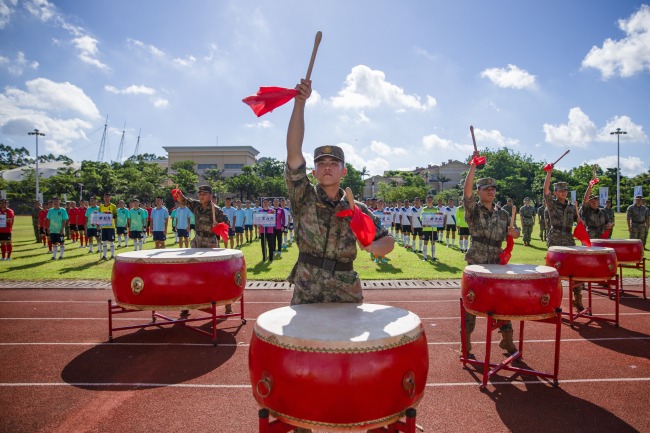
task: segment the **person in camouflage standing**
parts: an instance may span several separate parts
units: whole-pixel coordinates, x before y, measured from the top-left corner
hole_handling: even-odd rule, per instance
[[[39,225],[39,214],[43,209],[39,201],[35,199],[31,213],[33,226],[36,243],[41,243],[41,237]]]
[[[566,182],[555,182],[554,189],[555,200],[550,191],[550,186],[552,174],[552,165],[547,173],[544,185],[544,197],[547,208],[548,217],[547,236],[547,243],[548,247],[555,246],[575,246],[575,242],[573,238],[573,225],[577,220],[576,207],[567,200],[568,190],[568,186]],[[573,287],[573,305],[579,311],[585,310],[582,304],[582,293],[583,284],[580,283]]]
[[[477,202],[473,194],[473,186],[476,167],[472,162],[464,186],[463,204],[465,208],[465,220],[468,224],[471,237],[471,242],[465,258],[468,265],[479,264],[500,264],[500,255],[502,251],[502,244],[510,234],[514,239],[519,238],[519,231],[514,227],[510,227],[511,215],[502,209],[498,210],[494,204],[496,193],[496,181],[492,178],[481,178],[476,182]],[[500,327],[501,339],[499,346],[510,354],[516,353],[517,349],[513,341],[513,331],[511,321]],[[466,353],[460,353],[469,358],[471,350],[471,334],[475,328],[476,316],[465,311],[465,331]],[[478,152],[474,152],[474,156],[478,156]]]
[[[539,207],[537,211],[538,223],[540,228],[539,231],[540,240],[545,241],[546,241],[547,229],[546,231],[545,214],[546,207],[545,203],[542,203]]]
[[[608,215],[604,208],[599,207],[599,196],[596,194],[591,195],[592,188],[595,182],[591,181],[585,193],[580,214],[580,216],[584,223],[588,232],[590,238],[602,238],[604,232],[611,229],[613,224],[610,220]]]
[[[505,205],[497,207],[504,210],[506,211],[506,212],[509,216],[512,215],[512,211],[514,204],[513,200],[510,198],[508,198]],[[517,228],[516,222],[516,218],[515,221],[515,228]]]
[[[615,212],[613,208],[612,207],[612,201],[611,199],[607,199],[605,207],[603,210],[606,214],[608,218],[608,219],[611,223],[611,229],[608,234],[607,239],[611,238],[614,229],[615,221]]]
[[[520,215],[521,223],[523,230],[523,244],[526,246],[530,246],[533,228],[535,223],[535,209],[530,203],[530,198],[526,197],[524,200],[524,204],[520,210]]]
[[[223,213],[221,209],[212,202],[213,191],[211,186],[207,185],[201,185],[198,189],[198,200],[187,197],[179,190],[178,194],[175,198],[180,204],[185,206],[191,210],[195,215],[195,235],[190,244],[191,248],[218,248],[217,238],[215,234],[211,229],[221,222],[229,224],[228,217]],[[226,314],[232,314],[232,309],[231,304],[227,304],[225,307]],[[187,313],[183,310],[181,316],[187,317]]]
[[[636,195],[634,204],[629,206],[626,212],[626,216],[629,234],[630,239],[638,239],[645,243],[645,235],[648,229],[649,217],[648,209],[642,203],[643,196],[639,195]]]

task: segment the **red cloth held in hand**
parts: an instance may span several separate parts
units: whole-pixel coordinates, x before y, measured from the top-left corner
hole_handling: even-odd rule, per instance
[[[376,228],[371,218],[360,210],[359,206],[355,206],[354,210],[348,209],[336,213],[336,216],[341,217],[345,217],[352,216],[350,223],[351,228],[361,245],[365,247],[372,243],[376,234]]]
[[[576,239],[580,240],[585,246],[592,246],[590,240],[589,235],[582,221],[579,221],[577,225],[574,230],[573,235]]]
[[[176,188],[171,190],[171,194],[174,200],[177,200],[182,194],[181,190],[178,188]]]
[[[472,164],[478,167],[480,166],[484,166],[486,163],[486,157],[484,156],[474,156],[470,162],[470,164]]]
[[[222,222],[211,228],[213,232],[214,233],[219,236],[223,239],[224,243],[227,243],[228,239],[228,230],[229,226],[225,223]]]
[[[608,239],[610,235],[611,231],[611,229],[606,230],[603,234],[602,234],[600,238],[603,239]]]
[[[509,261],[512,255],[512,251],[514,246],[514,239],[511,235],[507,235],[507,242],[506,247],[500,255],[500,264],[502,265],[506,265]]]
[[[597,178],[592,178],[594,179],[590,180],[589,185],[592,186],[599,182],[599,179]]]
[[[295,97],[299,92],[295,89],[290,89],[278,87],[260,87],[260,88],[256,95],[246,97],[242,99],[243,102],[250,106],[254,113],[259,117],[286,103]]]
[[[554,165],[550,163],[548,163],[544,166],[543,170],[547,172],[552,171],[554,167]]]

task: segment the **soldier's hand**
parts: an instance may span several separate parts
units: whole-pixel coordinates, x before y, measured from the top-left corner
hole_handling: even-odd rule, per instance
[[[352,191],[350,187],[347,187],[345,191],[348,202],[352,211],[354,211],[355,207],[354,196]]]

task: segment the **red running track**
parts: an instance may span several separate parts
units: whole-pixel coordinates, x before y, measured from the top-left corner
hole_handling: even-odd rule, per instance
[[[257,407],[249,384],[247,365],[248,345],[256,316],[265,311],[289,304],[291,291],[247,290],[246,325],[233,318],[219,324],[218,347],[212,347],[208,337],[178,327],[116,332],[113,343],[106,343],[108,334],[107,301],[113,296],[110,290],[20,290],[0,290],[0,425],[0,432],[257,432]],[[422,318],[429,343],[430,368],[425,396],[418,408],[417,422],[428,432],[485,431],[496,432],[650,432],[650,300],[627,295],[621,299],[620,327],[579,319],[574,330],[563,324],[558,389],[545,380],[500,372],[489,382],[487,392],[479,392],[480,373],[475,368],[462,369],[457,353],[459,342],[459,289],[420,289],[412,290],[365,290],[366,302],[384,304],[411,310]],[[525,365],[537,371],[552,372],[554,325],[526,322]],[[479,319],[473,341],[477,357],[483,359],[485,320]],[[613,314],[613,302],[602,296],[594,297],[594,307],[598,313]],[[114,318],[119,325],[147,322],[148,312]],[[495,342],[491,358],[498,362],[503,356]]]

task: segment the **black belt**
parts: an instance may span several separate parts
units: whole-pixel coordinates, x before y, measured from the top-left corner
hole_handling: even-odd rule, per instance
[[[498,247],[500,248],[502,244],[502,241],[498,241],[486,238],[487,237],[477,236],[471,236],[472,242],[477,242],[488,245],[494,247]]]
[[[552,227],[552,230],[557,230],[555,231],[563,232],[568,234],[572,234],[573,232],[572,227],[566,227],[562,228]]]
[[[298,262],[304,263],[332,272],[349,271],[353,271],[353,262],[348,262],[346,263],[333,260],[320,258],[306,253],[301,252],[299,253]]]

